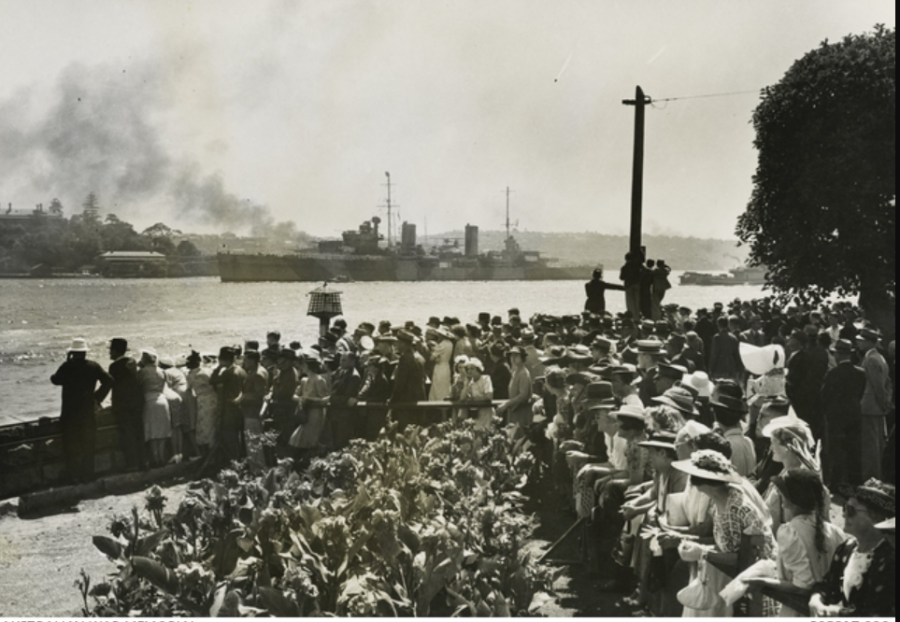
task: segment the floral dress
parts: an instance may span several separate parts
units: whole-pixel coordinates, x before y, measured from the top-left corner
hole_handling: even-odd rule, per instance
[[[819,593],[825,605],[839,604],[850,611],[848,615],[855,618],[868,617],[894,618],[895,614],[896,568],[894,547],[883,540],[869,553],[859,553],[857,540],[851,538],[839,546],[835,552],[831,565],[825,577],[813,587],[814,592]]]
[[[189,389],[189,404],[192,411],[191,416],[195,422],[196,442],[201,445],[210,445],[214,442],[216,430],[217,398],[216,390],[210,385],[210,373],[208,369],[199,367],[189,371],[187,377]]]
[[[761,558],[776,560],[777,544],[771,529],[761,509],[754,505],[738,486],[730,486],[725,512],[720,513],[715,505],[711,505],[713,520],[713,534],[718,550],[724,553],[738,553],[743,533],[754,534],[762,534],[764,538],[763,548],[760,552]],[[779,608],[777,602],[768,597],[763,597],[763,617],[777,616]]]

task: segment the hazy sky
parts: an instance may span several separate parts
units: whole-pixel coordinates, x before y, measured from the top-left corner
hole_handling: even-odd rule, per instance
[[[728,238],[749,197],[756,160],[750,118],[761,88],[777,82],[793,62],[822,41],[871,30],[876,23],[895,24],[895,7],[889,0],[671,0],[649,1],[401,0],[337,1],[0,0],[0,203],[24,209],[59,196],[69,213],[79,210],[87,192],[97,192],[101,208],[144,227],[160,220],[192,231],[240,230],[255,222],[294,220],[299,228],[317,235],[334,235],[378,213],[385,196],[385,171],[390,171],[402,218],[436,233],[469,223],[498,230],[504,219],[504,187],[511,186],[512,217],[526,230],[624,232],[628,230],[634,109],[620,104],[639,85],[655,99],[750,91],[746,94],[666,102],[646,110],[645,231]]]

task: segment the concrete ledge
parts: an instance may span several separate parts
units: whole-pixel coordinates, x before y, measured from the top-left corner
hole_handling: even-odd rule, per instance
[[[18,516],[23,517],[50,509],[70,507],[85,498],[133,492],[147,486],[170,478],[195,472],[201,463],[198,457],[181,463],[168,465],[156,469],[105,476],[87,484],[55,487],[46,490],[23,495],[19,497],[17,510]]]

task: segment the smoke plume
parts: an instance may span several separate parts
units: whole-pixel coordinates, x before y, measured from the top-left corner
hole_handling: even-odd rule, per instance
[[[80,212],[82,203],[89,192],[98,196],[103,213],[115,213],[119,218],[147,224],[165,219],[178,228],[201,226],[207,230],[246,232],[265,236],[277,226],[268,208],[237,197],[226,189],[224,181],[216,174],[204,171],[200,163],[182,155],[174,156],[166,146],[167,119],[171,119],[176,109],[177,77],[157,64],[145,63],[123,69],[108,66],[69,65],[48,93],[35,89],[19,92],[0,104],[0,168],[4,173],[0,183],[0,203],[13,203],[16,209],[30,209],[35,202],[47,205],[54,196],[62,201],[67,215]],[[292,222],[277,225],[283,232],[295,230]]]

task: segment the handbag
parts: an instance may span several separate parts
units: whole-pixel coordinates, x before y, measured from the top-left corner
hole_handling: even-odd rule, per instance
[[[611,554],[614,562],[619,565],[626,568],[630,566],[633,554],[636,536],[628,531],[628,523],[625,527],[622,531],[618,540]]]
[[[677,594],[677,600],[686,607],[697,610],[708,610],[723,604],[722,599],[715,589],[708,585],[707,568],[707,563],[705,559],[701,559],[697,564],[697,574],[689,583],[686,587],[680,590]]]

